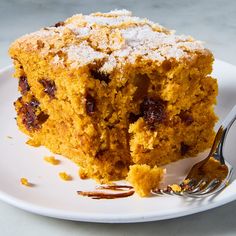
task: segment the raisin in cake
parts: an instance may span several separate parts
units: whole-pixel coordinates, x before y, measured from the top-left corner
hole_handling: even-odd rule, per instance
[[[118,10],[106,13],[96,13],[89,15],[77,14],[64,21],[17,39],[11,46],[9,52],[14,61],[15,69],[15,76],[19,81],[19,89],[21,96],[15,103],[17,114],[17,123],[20,129],[31,138],[31,143],[45,146],[55,153],[62,154],[80,165],[80,177],[85,178],[93,178],[101,182],[126,178],[131,165],[137,165],[140,170],[144,167],[143,172],[150,169],[187,157],[195,155],[210,147],[214,136],[213,126],[217,120],[213,107],[216,102],[217,90],[217,82],[211,75],[213,59],[212,53],[199,42],[189,36],[176,35],[171,31],[159,25],[148,20],[132,16],[130,11],[123,10]],[[133,168],[132,179],[138,174],[137,168]]]

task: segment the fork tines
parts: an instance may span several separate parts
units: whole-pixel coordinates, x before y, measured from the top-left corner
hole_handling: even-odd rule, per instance
[[[219,179],[214,179],[210,181],[209,181],[202,179],[198,181],[196,180],[190,179],[192,180],[186,180],[181,183],[182,184],[176,185],[178,184],[168,185],[166,188],[162,189],[155,189],[151,192],[155,195],[174,195],[190,197],[205,197],[210,195],[215,192],[213,191],[219,188],[222,189],[227,185],[227,182],[223,181]]]

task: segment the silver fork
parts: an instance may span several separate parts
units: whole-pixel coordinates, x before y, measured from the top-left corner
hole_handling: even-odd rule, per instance
[[[206,197],[215,194],[223,189],[228,185],[232,175],[233,167],[224,159],[223,152],[223,148],[225,141],[227,135],[230,128],[236,119],[236,104],[226,117],[218,130],[214,140],[213,144],[209,153],[207,157],[201,161],[195,164],[191,169],[185,179],[181,184],[177,185],[177,189],[172,186],[171,185],[164,189],[155,189],[151,192],[158,195],[163,194],[176,195],[190,197]]]

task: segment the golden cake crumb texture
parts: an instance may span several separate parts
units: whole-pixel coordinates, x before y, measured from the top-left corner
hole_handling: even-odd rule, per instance
[[[162,168],[155,166],[152,168],[146,164],[140,165],[137,164],[130,167],[130,171],[128,173],[127,180],[131,183],[134,188],[136,193],[143,197],[148,196],[151,194],[151,190],[159,187],[160,181],[162,180],[165,170]]]

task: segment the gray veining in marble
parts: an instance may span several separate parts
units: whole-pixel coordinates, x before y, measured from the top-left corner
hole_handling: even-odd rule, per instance
[[[118,8],[125,8],[133,11],[134,15],[145,17],[158,22],[169,28],[175,29],[177,33],[190,34],[196,38],[206,42],[206,46],[214,52],[216,57],[236,65],[236,1],[232,0],[171,0],[167,1],[163,0],[75,0],[9,0],[0,0],[0,68],[10,64],[11,62],[7,55],[7,50],[10,42],[23,34],[34,31],[44,26],[51,25],[60,20],[79,12],[88,13],[95,11],[107,11]],[[137,224],[122,224],[116,225],[94,224],[64,221],[38,216],[19,210],[4,203],[0,202],[0,236],[23,235],[27,236],[42,235],[56,235],[60,236],[68,235],[72,236],[77,235],[169,235],[236,235],[236,202],[234,202],[216,209],[190,216],[166,221]]]

